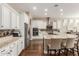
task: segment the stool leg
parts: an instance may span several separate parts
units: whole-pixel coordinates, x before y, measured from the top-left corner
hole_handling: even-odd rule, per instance
[[[49,55],[49,49],[47,49],[47,55]]]
[[[77,47],[77,55],[78,53],[78,45]]]
[[[56,55],[56,49],[55,51],[55,57]]]
[[[68,54],[68,49],[66,49],[66,57]]]
[[[74,55],[74,48],[72,49],[73,51],[73,57]]]
[[[58,54],[60,57],[60,48],[59,50],[59,54]]]

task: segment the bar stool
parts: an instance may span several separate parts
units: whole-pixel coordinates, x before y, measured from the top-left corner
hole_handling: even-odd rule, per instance
[[[66,51],[67,49],[66,55],[68,55],[69,50],[72,50],[74,56],[74,45],[75,39],[67,39],[66,46]]]
[[[66,47],[66,45],[67,39],[63,39],[61,43],[61,52],[64,56],[65,55]]]
[[[51,56],[51,51],[55,51],[55,56],[57,51],[59,52],[58,55],[60,55],[61,47],[61,45],[62,39],[51,39],[51,43],[48,43],[47,46],[48,56],[50,54]]]

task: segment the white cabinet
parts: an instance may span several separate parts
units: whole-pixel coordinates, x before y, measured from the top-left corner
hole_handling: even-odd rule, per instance
[[[69,19],[68,30],[74,30],[74,23],[75,23],[74,19]]]
[[[29,24],[29,20],[30,22],[29,17],[25,12],[24,15],[24,22],[28,24]]]
[[[53,29],[57,29],[57,21],[55,19],[53,22]]]
[[[11,45],[10,43],[9,50],[10,55],[15,56],[19,55],[16,53],[18,53],[17,50],[17,40],[15,43],[14,41]]]
[[[30,21],[28,15],[24,12],[20,12],[19,14],[20,22],[19,20],[20,24],[19,23],[20,27],[20,28],[24,28],[24,23],[30,24],[29,23]]]
[[[17,48],[18,46],[17,50],[18,48],[18,56],[24,48],[24,42],[23,38],[20,38],[17,43]]]
[[[1,17],[0,22],[0,26],[1,24],[0,28],[4,28],[5,29],[10,28],[10,13],[11,13],[9,9],[6,5],[0,5],[0,19]]]
[[[11,21],[10,16],[10,12],[11,14],[10,10],[5,6],[2,6],[2,28],[6,28],[4,29],[9,28],[10,28],[10,19]]]
[[[24,48],[24,41],[22,36],[21,38],[17,38],[18,40],[8,44],[9,45],[3,46],[5,47],[0,48],[0,56],[18,56]],[[14,39],[16,39],[15,37]],[[6,39],[7,39],[7,38],[6,37]]]
[[[11,25],[13,26],[10,26],[14,29],[19,29],[19,13],[15,12],[11,12]]]
[[[47,22],[46,21],[41,19],[42,20],[38,19],[36,20],[32,20],[32,28],[37,28],[42,29],[46,29]]]
[[[22,36],[21,41],[21,50],[25,49],[24,48],[24,38]]]
[[[20,17],[18,12],[14,11],[11,11],[11,28],[15,29],[19,29],[19,24],[20,20],[19,16]]]
[[[19,28],[20,24],[19,26],[20,21],[20,17],[18,12],[17,15],[16,26],[18,30]]]
[[[61,29],[62,25],[62,20],[57,20],[57,29]],[[54,24],[54,26],[55,26],[55,25]]]
[[[19,13],[10,6],[7,4],[0,4],[0,29],[15,29],[19,28]]]
[[[15,12],[11,12],[11,28],[15,29],[19,29],[19,13]]]
[[[0,56],[18,56],[18,52],[17,49],[18,51],[17,45],[17,41],[14,42],[2,48],[0,48]],[[21,53],[21,46],[19,50]]]
[[[7,46],[0,49],[0,56],[10,56],[11,54],[9,52],[9,46]]]
[[[0,3],[0,29],[2,26],[2,7]]]
[[[17,25],[16,27],[17,23],[16,20],[17,22],[17,16],[15,12],[11,12],[11,20],[12,24],[11,22],[12,27],[11,25],[12,28],[17,28]]]
[[[21,41],[22,40],[18,40],[17,46],[18,48],[18,56],[20,54],[22,50]]]
[[[0,56],[17,56],[18,55],[17,52],[17,42],[18,41],[14,42],[0,49]]]

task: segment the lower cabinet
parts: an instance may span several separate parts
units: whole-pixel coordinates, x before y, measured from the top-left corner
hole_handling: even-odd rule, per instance
[[[18,56],[21,52],[23,48],[23,40],[20,39],[16,41],[11,43],[11,44],[8,45],[0,49],[0,56]]]
[[[7,46],[0,49],[0,56],[11,56],[10,52],[9,54],[10,49],[9,51],[9,46]]]
[[[17,46],[18,48],[18,56],[21,52],[21,40],[18,40]]]
[[[19,39],[17,44],[18,50],[18,56],[24,48],[24,42],[21,37],[20,41]]]
[[[18,41],[14,42],[10,45],[9,50],[10,55],[11,53],[11,56],[17,56],[18,55],[17,52],[17,42]]]

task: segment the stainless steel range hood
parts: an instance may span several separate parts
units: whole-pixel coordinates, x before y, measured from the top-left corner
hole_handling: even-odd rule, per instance
[[[52,25],[50,23],[50,17],[47,17],[47,29],[52,30]]]
[[[52,26],[52,22],[50,17],[47,17],[47,26]]]
[[[50,25],[50,17],[47,17],[47,26]]]
[[[53,34],[53,29],[52,31],[53,28],[50,22],[50,17],[47,17],[47,27],[46,27],[48,35],[49,34]]]

